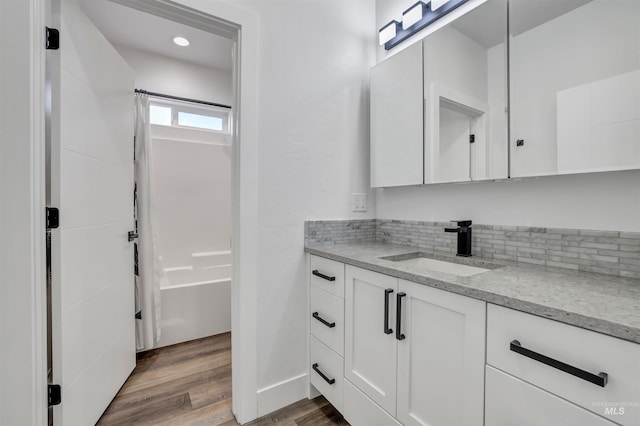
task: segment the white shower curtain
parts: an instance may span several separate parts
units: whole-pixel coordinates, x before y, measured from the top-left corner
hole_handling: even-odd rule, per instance
[[[135,162],[136,202],[136,216],[138,235],[137,245],[138,261],[138,273],[135,280],[136,300],[136,344],[138,350],[152,349],[159,340],[161,331],[160,325],[161,291],[162,283],[167,279],[159,258],[157,229],[153,215],[152,148],[149,133],[149,102],[147,94],[136,94]]]

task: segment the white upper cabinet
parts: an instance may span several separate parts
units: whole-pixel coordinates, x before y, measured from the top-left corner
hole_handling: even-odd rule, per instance
[[[371,187],[472,181],[635,169],[640,169],[640,0],[509,0],[507,14],[507,0],[488,0],[415,44],[380,63],[371,71]],[[416,92],[421,86],[423,99],[417,99]],[[417,63],[422,57],[422,71]]]
[[[371,187],[380,187],[507,178],[508,174],[507,114],[506,109],[506,21],[507,17],[506,0],[489,0],[446,26],[375,66],[371,71]]]
[[[423,121],[422,52],[421,43],[416,43],[372,68],[370,74],[371,140],[371,187],[386,187],[423,184]]]
[[[560,2],[555,0],[532,1],[528,0],[510,0],[509,12],[510,16],[511,172],[511,177],[520,177],[632,169],[640,168],[640,3],[636,0],[590,0]]]

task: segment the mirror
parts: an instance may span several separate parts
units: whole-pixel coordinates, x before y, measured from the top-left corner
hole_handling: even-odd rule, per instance
[[[425,104],[425,183],[462,182],[466,181],[507,178],[508,172],[507,128],[506,101],[507,97],[506,60],[507,12],[506,0],[490,0],[423,39],[423,81]]]
[[[511,177],[520,177],[632,169],[640,168],[640,0],[510,0],[509,7],[510,31],[510,161]]]

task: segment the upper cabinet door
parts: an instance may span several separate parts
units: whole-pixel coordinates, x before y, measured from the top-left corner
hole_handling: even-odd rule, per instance
[[[507,119],[506,102],[507,97],[506,62],[507,9],[505,0],[490,0],[423,39],[425,116],[425,183],[439,183],[508,178]]]
[[[386,187],[423,184],[423,113],[422,60],[422,43],[418,42],[372,68],[370,74],[371,138],[371,187]]]
[[[509,12],[510,16],[511,176],[516,177],[631,169],[640,168],[640,3],[636,0],[580,0],[568,1],[546,0],[510,0]]]

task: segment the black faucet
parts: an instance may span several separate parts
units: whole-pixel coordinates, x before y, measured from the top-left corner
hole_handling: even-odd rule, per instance
[[[458,228],[445,228],[444,232],[457,233],[457,256],[466,257],[472,256],[471,252],[472,244],[472,231],[471,227],[472,221],[470,220],[453,220],[450,222],[455,222],[458,226]]]

